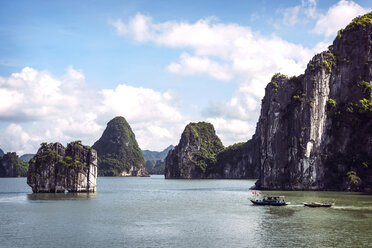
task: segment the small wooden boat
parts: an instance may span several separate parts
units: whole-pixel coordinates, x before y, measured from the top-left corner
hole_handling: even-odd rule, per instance
[[[258,205],[263,205],[280,206],[287,205],[287,203],[285,201],[284,196],[276,196],[266,195],[261,198],[251,198],[250,200],[253,204]]]
[[[304,206],[309,207],[315,208],[316,207],[325,207],[327,208],[332,206],[335,204],[325,203],[321,203],[317,202],[307,203],[305,201]]]

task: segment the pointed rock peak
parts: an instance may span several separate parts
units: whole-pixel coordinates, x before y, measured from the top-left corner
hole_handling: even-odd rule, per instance
[[[166,161],[165,178],[206,178],[207,167],[212,168],[216,162],[216,154],[225,148],[216,133],[212,124],[204,122],[199,122],[197,123],[189,123],[185,128],[181,136],[181,139],[178,145],[167,154]]]
[[[198,144],[203,146],[207,145],[215,152],[224,148],[223,144],[219,138],[216,134],[214,127],[211,123],[203,122],[200,122],[196,123],[190,123],[186,126],[184,131],[182,134],[180,144],[184,140],[193,140],[197,141]],[[213,146],[208,145],[213,143]]]
[[[107,126],[101,137],[92,147],[97,150],[98,157],[99,176],[142,176],[146,175],[144,167],[145,163],[144,159],[133,132],[130,126],[124,117],[118,116],[108,122]]]

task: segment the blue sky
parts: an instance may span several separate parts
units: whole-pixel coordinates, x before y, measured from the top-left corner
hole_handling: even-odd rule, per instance
[[[371,1],[326,1],[305,0],[301,1],[171,1],[0,1],[0,106],[0,130],[2,134],[0,146],[4,151],[35,152],[42,141],[65,143],[78,139],[90,145],[100,136],[107,122],[116,115],[125,116],[132,127],[142,149],[161,150],[171,144],[177,144],[184,126],[191,121],[208,121],[214,124],[217,132],[225,145],[249,139],[254,132],[265,87],[273,74],[279,71],[292,75],[300,75],[313,55],[326,49],[331,43],[338,29],[343,27],[355,17],[371,10]]]

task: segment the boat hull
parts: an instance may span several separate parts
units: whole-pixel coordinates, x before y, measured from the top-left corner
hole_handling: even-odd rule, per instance
[[[315,208],[319,207],[328,208],[332,206],[332,204],[313,204],[305,203],[304,206],[308,207]]]
[[[252,200],[250,200],[253,204],[257,205],[261,205],[261,206],[265,205],[274,206],[282,206],[287,205],[287,203],[277,202],[259,202]]]

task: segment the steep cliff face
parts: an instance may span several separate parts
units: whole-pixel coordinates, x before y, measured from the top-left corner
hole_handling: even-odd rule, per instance
[[[24,161],[19,159],[17,154],[14,152],[9,152],[0,157],[0,177],[25,177],[27,174],[28,167],[28,163]]]
[[[99,176],[144,176],[147,174],[145,168],[145,161],[141,151],[135,138],[135,136],[131,128],[124,117],[116,117],[108,123],[106,128],[100,139],[92,146],[98,152],[98,160]]]
[[[186,126],[181,136],[179,144],[172,150],[168,154],[165,160],[165,178],[182,178],[186,179],[197,178],[205,178],[209,172],[209,168],[213,167],[216,162],[216,154],[224,148],[222,143],[216,134],[212,124],[203,122],[191,123]]]
[[[88,146],[83,146],[79,140],[68,144],[67,149],[59,143],[43,143],[35,156],[31,159],[27,176],[27,183],[32,189],[34,193],[52,193],[69,191],[70,192],[96,192],[97,162],[97,152]]]
[[[169,151],[168,155],[165,161],[165,178],[208,179],[257,179],[259,175],[259,171],[257,165],[259,160],[257,143],[251,141],[239,143],[225,148],[216,134],[212,124],[203,122],[191,123],[187,125],[181,136],[180,142],[173,150]]]
[[[344,190],[349,188],[354,189],[371,189],[372,175],[371,169],[372,145],[371,133],[372,129],[371,113],[372,109],[372,89],[371,85],[372,75],[372,13],[362,17],[358,18],[341,31],[329,50],[317,55],[310,61],[304,74],[298,77],[289,78],[280,74],[276,74],[266,88],[259,120],[257,125],[255,138],[251,141],[259,148],[259,160],[260,176],[257,186],[264,189],[305,189],[312,190],[331,189]]]
[[[257,165],[259,160],[258,153],[258,147],[256,143],[251,140],[249,141],[235,144],[228,147],[219,153],[218,152],[216,165],[208,176],[208,178],[240,179],[257,179],[259,176],[259,169]]]
[[[164,175],[165,171],[165,160],[147,160],[146,163],[146,170],[149,174]]]

